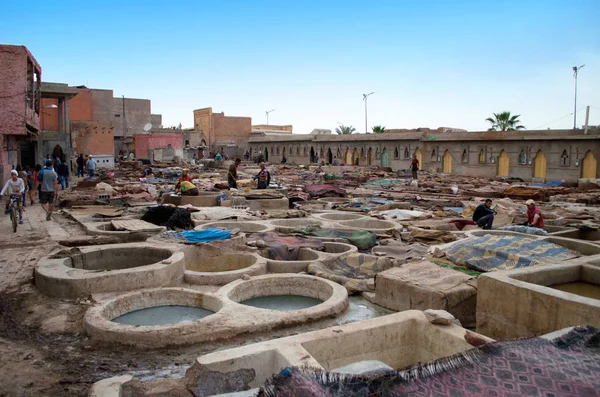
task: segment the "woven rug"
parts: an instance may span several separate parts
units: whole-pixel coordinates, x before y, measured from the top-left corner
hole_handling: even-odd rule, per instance
[[[287,368],[267,382],[257,395],[264,397],[385,397],[416,396],[457,397],[480,396],[511,397],[532,396],[556,397],[561,396],[582,396],[591,397],[600,395],[600,330],[590,326],[575,328],[567,334],[552,341],[539,338],[524,339],[505,342],[496,342],[456,355],[440,359],[428,364],[414,367],[401,371],[391,371],[373,375],[350,375],[298,368]]]
[[[453,245],[445,251],[447,259],[457,264],[482,272],[514,269],[550,263],[558,263],[578,257],[579,253],[547,241],[529,238],[522,236],[498,235],[485,235],[485,236],[464,240]]]

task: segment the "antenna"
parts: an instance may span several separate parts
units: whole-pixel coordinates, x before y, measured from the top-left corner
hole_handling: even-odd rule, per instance
[[[150,123],[148,123],[144,125],[143,129],[147,134],[152,128],[152,124]]]

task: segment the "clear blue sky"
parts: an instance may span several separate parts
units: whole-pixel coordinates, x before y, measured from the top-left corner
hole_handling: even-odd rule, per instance
[[[572,115],[551,123],[573,111],[573,65],[587,64],[579,76],[578,107],[592,105],[590,124],[600,124],[600,0],[461,0],[298,1],[224,0],[214,1],[25,1],[3,0],[0,12],[0,43],[26,45],[43,67],[43,80],[114,90],[115,95],[152,99],[152,112],[163,114],[163,124],[193,126],[193,109],[209,106],[228,115],[251,116],[254,124],[265,123],[264,110],[275,109],[270,118],[271,124],[293,124],[295,133],[308,133],[314,128],[335,128],[338,122],[355,126],[359,132],[364,132],[364,107],[361,93],[376,92],[369,99],[369,126],[380,124],[390,128],[404,128],[450,126],[472,130],[486,129],[485,117],[505,109],[519,114],[527,128],[571,128]],[[584,111],[578,112],[578,121],[583,125]]]

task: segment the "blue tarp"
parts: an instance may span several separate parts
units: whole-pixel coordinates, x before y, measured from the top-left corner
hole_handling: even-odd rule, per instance
[[[226,240],[231,238],[231,231],[214,228],[210,228],[203,230],[189,230],[174,232],[171,235],[178,238],[184,239],[190,242],[197,243],[205,243],[209,242],[222,240]]]

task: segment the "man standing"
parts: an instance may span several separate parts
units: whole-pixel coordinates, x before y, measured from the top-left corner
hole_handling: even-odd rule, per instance
[[[410,165],[410,167],[412,171],[412,177],[414,180],[418,180],[419,161],[416,155],[414,155]]]
[[[84,175],[84,167],[85,161],[83,155],[84,154],[80,154],[76,161],[77,163],[77,176],[79,177],[83,177]]]
[[[38,175],[38,179],[41,187],[40,196],[40,200],[42,207],[46,212],[46,219],[47,221],[51,220],[52,213],[54,209],[54,202],[57,197],[58,185],[58,176],[52,167],[52,163],[50,160],[46,160],[44,169],[42,169]]]
[[[486,199],[484,203],[480,204],[475,210],[473,214],[473,220],[477,225],[485,230],[491,230],[493,223],[494,219],[494,215],[497,214],[495,210],[491,208],[492,204],[492,199]]]
[[[228,173],[228,185],[230,189],[233,188],[237,189],[237,182],[236,182],[238,177],[237,174],[237,168],[241,162],[241,161],[238,157],[230,167]]]
[[[95,172],[96,164],[94,160],[92,155],[90,153],[89,157],[89,161],[88,159],[86,166],[87,164],[88,173],[89,177],[93,177]]]
[[[258,181],[258,189],[267,189],[270,183],[270,173],[266,168],[265,164],[261,162],[260,167],[261,169],[257,176],[255,177]]]
[[[63,162],[58,166],[58,170],[59,180],[62,190],[69,187],[69,167],[67,163]]]

